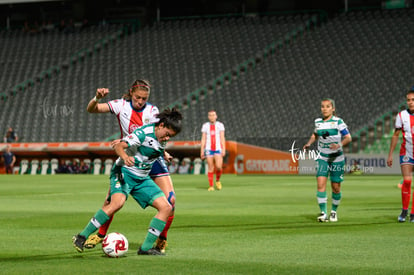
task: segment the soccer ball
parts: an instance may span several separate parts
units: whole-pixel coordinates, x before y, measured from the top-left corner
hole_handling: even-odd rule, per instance
[[[126,237],[122,234],[120,233],[114,232],[109,234],[104,238],[104,239],[102,243],[102,249],[105,254],[110,257],[117,258],[122,256],[125,255],[128,250],[128,241]]]

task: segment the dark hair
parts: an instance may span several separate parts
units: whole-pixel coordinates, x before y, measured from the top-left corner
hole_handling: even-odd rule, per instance
[[[413,86],[407,91],[406,95],[413,93],[414,93],[414,86]]]
[[[159,120],[155,125],[157,126],[163,123],[165,127],[171,129],[177,134],[181,131],[182,127],[182,121],[183,117],[181,113],[176,108],[172,108],[172,109],[167,108],[160,113],[156,115]]]
[[[127,100],[131,100],[131,93],[137,90],[147,91],[149,94],[151,86],[149,81],[147,80],[137,79],[139,80],[134,81],[134,82],[131,86],[131,87],[128,91],[128,92],[123,95],[123,98]]]

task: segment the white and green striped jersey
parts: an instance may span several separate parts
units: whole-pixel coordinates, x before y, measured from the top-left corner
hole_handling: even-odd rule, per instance
[[[329,120],[325,121],[321,118],[317,118],[315,121],[315,128],[314,132],[318,139],[318,149],[320,153],[320,159],[331,162],[336,162],[343,161],[344,157],[342,147],[336,150],[330,149],[330,145],[334,143],[338,144],[342,141],[342,137],[350,133],[348,132],[347,126],[341,118],[334,116],[332,116]]]
[[[116,165],[121,166],[127,169],[133,174],[141,178],[148,176],[153,164],[160,156],[164,154],[166,142],[159,142],[155,135],[155,124],[149,124],[139,128],[134,131],[129,135],[121,139],[128,144],[128,148],[124,151],[130,156],[134,156],[135,162],[135,166],[128,166],[124,165],[124,161],[119,157],[116,161]]]

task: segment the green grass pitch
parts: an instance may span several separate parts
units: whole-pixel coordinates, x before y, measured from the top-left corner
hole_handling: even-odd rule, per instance
[[[222,191],[208,192],[207,176],[180,175],[172,176],[177,195],[176,216],[168,235],[169,246],[165,257],[138,256],[136,251],[145,236],[149,222],[155,213],[153,208],[142,210],[131,197],[114,219],[109,232],[121,232],[128,238],[130,245],[126,258],[113,259],[105,257],[100,247],[80,254],[72,247],[71,237],[82,229],[102,204],[108,187],[108,176],[78,175],[31,176],[12,176],[2,175],[0,179],[0,274],[225,274],[406,274],[414,272],[412,235],[414,231],[414,224],[396,222],[401,206],[400,191],[397,187],[400,178],[396,176],[347,176],[342,188],[343,198],[338,213],[339,223],[317,223],[316,218],[319,211],[316,200],[316,182],[314,176],[248,176],[222,175]]]

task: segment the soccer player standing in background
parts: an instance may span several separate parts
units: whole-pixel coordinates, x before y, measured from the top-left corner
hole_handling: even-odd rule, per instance
[[[130,134],[137,128],[150,123],[153,123],[156,116],[159,112],[157,107],[147,102],[150,95],[150,83],[146,80],[136,80],[128,92],[120,99],[112,100],[106,103],[99,103],[100,99],[106,96],[110,91],[106,88],[101,88],[97,89],[95,97],[91,99],[87,107],[87,111],[91,113],[106,113],[110,112],[116,116],[121,130],[121,138]],[[167,223],[163,231],[158,238],[156,248],[164,253],[167,245],[167,233],[174,218],[175,200],[175,193],[172,181],[167,167],[164,161],[164,158],[171,160],[172,158],[166,151],[163,159],[161,156],[154,164],[150,173],[151,177],[164,193],[173,208],[172,214],[168,219]],[[85,248],[92,248],[102,241],[107,233],[109,227],[112,221],[112,216],[99,230],[98,234],[91,235],[85,243]],[[104,204],[108,203],[106,198]]]
[[[414,123],[414,86],[406,93],[406,100],[408,107],[408,109],[402,111],[397,114],[395,122],[395,128],[394,133],[391,139],[390,147],[387,164],[390,168],[393,163],[393,153],[398,142],[401,131],[403,135],[403,142],[400,149],[400,163],[403,180],[401,189],[402,207],[402,211],[398,218],[398,222],[405,222],[408,211],[410,201],[412,176],[414,161],[413,151]],[[410,222],[414,222],[414,201],[413,199],[410,216]]]
[[[208,178],[209,186],[208,191],[214,191],[214,171],[216,174],[216,188],[219,190],[223,189],[220,180],[222,172],[223,158],[225,155],[225,128],[223,124],[217,120],[217,116],[216,111],[210,110],[208,113],[208,118],[209,122],[204,123],[201,130],[202,134],[201,143],[201,151],[200,153],[201,159],[207,159],[208,169]]]
[[[318,149],[321,155],[317,160],[317,199],[321,213],[316,219],[320,222],[328,221],[327,213],[327,195],[326,188],[328,176],[330,176],[332,191],[332,207],[329,218],[329,222],[338,222],[337,210],[342,196],[341,189],[341,184],[343,181],[345,161],[343,151],[343,146],[347,145],[352,139],[347,127],[343,120],[335,115],[335,104],[334,100],[326,98],[321,101],[321,108],[322,118],[315,119],[315,129],[308,142],[303,146],[304,151],[309,148],[311,144],[318,140]]]

